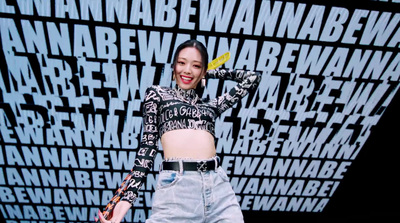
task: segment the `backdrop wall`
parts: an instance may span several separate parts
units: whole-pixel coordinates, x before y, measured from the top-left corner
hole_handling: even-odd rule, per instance
[[[128,1],[62,0],[49,1],[27,0],[8,1],[0,0],[0,33],[2,50],[0,54],[0,212],[7,222],[36,222],[40,221],[83,222],[91,221],[99,208],[105,206],[131,167],[140,141],[141,123],[141,103],[146,88],[153,84],[171,86],[171,59],[175,48],[186,39],[197,39],[205,44],[212,59],[230,50],[231,58],[224,66],[228,68],[258,70],[263,72],[262,82],[256,92],[243,99],[238,105],[224,113],[216,122],[217,151],[222,159],[222,165],[229,175],[233,188],[248,221],[254,216],[275,216],[280,219],[290,216],[322,216],[340,211],[329,205],[335,203],[342,206],[340,197],[353,168],[361,158],[370,163],[371,155],[358,156],[368,145],[370,135],[377,131],[380,121],[399,88],[400,64],[399,44],[400,40],[400,14],[394,9],[400,5],[397,1],[383,2],[367,1],[354,7],[343,2],[307,1],[302,2],[213,0]],[[126,222],[143,222],[150,214],[152,197],[162,156],[160,152],[134,207],[126,216]],[[236,84],[228,81],[209,80],[202,96],[214,98]],[[375,144],[371,150],[376,151],[386,148],[385,144]]]

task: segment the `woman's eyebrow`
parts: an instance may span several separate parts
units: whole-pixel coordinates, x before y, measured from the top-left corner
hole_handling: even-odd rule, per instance
[[[185,57],[178,57],[178,59],[182,59],[187,60],[187,58]],[[201,63],[201,61],[199,60],[192,60],[195,62]]]

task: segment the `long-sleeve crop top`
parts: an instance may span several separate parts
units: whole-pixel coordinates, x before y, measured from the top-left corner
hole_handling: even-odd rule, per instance
[[[214,137],[215,120],[220,114],[230,108],[242,98],[247,95],[249,91],[256,89],[261,79],[261,73],[251,71],[219,69],[221,70],[207,70],[207,78],[216,78],[235,81],[239,83],[228,92],[216,98],[206,101],[200,98],[196,93],[194,89],[184,90],[178,87],[173,88],[157,86],[152,86],[147,89],[143,103],[143,121],[142,138],[139,150],[136,155],[133,168],[133,176],[128,182],[127,188],[121,199],[129,202],[133,205],[137,197],[138,192],[149,171],[153,165],[154,159],[158,151],[158,141],[164,133],[172,130],[183,129],[195,129],[209,131]]]

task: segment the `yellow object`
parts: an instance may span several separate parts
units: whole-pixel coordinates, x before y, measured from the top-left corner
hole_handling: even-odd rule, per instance
[[[224,64],[224,63],[230,59],[230,52],[227,52],[213,60],[209,63],[208,64],[208,68],[206,69],[210,70],[215,69],[220,66]]]

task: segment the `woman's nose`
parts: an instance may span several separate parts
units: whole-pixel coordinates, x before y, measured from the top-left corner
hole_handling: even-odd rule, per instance
[[[184,67],[184,71],[183,69],[184,73],[190,73],[191,72],[190,67],[189,65],[185,65]]]

